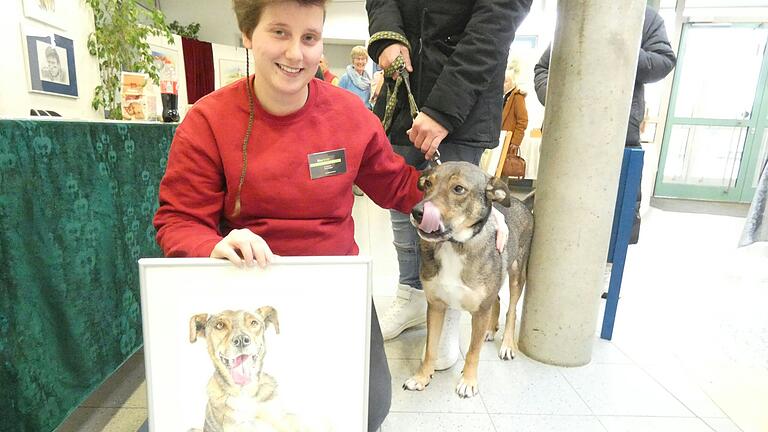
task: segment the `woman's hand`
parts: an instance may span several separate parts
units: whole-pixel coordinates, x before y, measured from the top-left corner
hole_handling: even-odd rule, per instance
[[[491,214],[494,220],[497,229],[496,234],[496,246],[499,253],[503,252],[503,251],[506,246],[509,234],[509,229],[505,219],[504,215],[494,207],[492,210]]]
[[[217,243],[210,255],[211,258],[224,258],[239,266],[253,266],[256,262],[262,269],[273,261],[274,255],[264,239],[248,229],[234,229],[227,236]]]

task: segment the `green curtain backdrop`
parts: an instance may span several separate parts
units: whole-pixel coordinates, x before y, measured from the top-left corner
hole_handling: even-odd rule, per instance
[[[0,431],[51,431],[142,344],[139,285],[137,259],[161,256],[151,222],[157,203],[157,191],[175,127],[171,125],[20,120],[0,120],[0,276]]]

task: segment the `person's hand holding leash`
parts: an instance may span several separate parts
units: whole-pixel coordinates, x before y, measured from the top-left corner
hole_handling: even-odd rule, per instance
[[[413,125],[407,132],[409,138],[416,148],[425,154],[425,159],[430,160],[442,141],[448,134],[448,130],[439,123],[421,111],[413,121]]]
[[[503,252],[508,240],[509,234],[509,228],[506,222],[503,214],[495,208],[492,208],[491,215],[494,218],[497,231],[496,234],[496,247],[499,253]]]
[[[247,266],[253,266],[256,262],[262,269],[273,261],[274,255],[264,239],[248,229],[234,229],[227,236],[217,243],[210,255],[211,258],[223,258],[227,259],[234,264],[240,266],[244,264]]]
[[[412,72],[413,70],[411,62],[409,49],[403,44],[399,43],[394,43],[383,50],[379,56],[378,63],[382,69],[386,69],[389,65],[393,63],[398,56],[402,55],[407,72]],[[397,73],[395,73],[392,78],[397,80]]]

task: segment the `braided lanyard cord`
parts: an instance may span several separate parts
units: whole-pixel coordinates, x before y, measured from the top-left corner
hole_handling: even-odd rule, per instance
[[[397,101],[397,97],[401,84],[405,83],[411,116],[413,119],[417,116],[419,111],[411,90],[409,79],[409,74],[405,67],[405,63],[402,55],[398,55],[394,61],[384,69],[384,78],[392,78],[397,72],[394,88],[389,94],[387,99],[385,112],[382,123],[385,133],[388,133],[391,123]],[[386,40],[395,41],[404,44],[411,52],[411,46],[408,40],[402,35],[398,33],[390,31],[382,31],[374,34],[369,41],[369,45],[374,42],[381,40]]]
[[[247,145],[251,135],[254,119],[254,104],[252,91],[250,83],[249,68],[249,60],[248,51],[246,48],[246,88],[248,96],[249,108],[249,120],[242,146],[242,164],[241,173],[237,190],[234,209],[231,215],[233,218],[236,217],[240,214],[241,206],[241,192],[244,184],[247,168]]]

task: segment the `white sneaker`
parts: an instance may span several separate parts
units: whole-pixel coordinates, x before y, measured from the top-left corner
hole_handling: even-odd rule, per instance
[[[399,284],[398,289],[397,296],[391,305],[380,319],[380,324],[384,341],[393,339],[406,329],[422,324],[426,323],[426,311],[427,305],[425,295],[422,290],[418,290],[407,285]]]
[[[459,338],[460,319],[461,311],[454,309],[449,309],[446,311],[440,342],[438,346],[438,353],[435,365],[435,370],[445,370],[450,368],[457,362],[460,353]],[[422,353],[422,360],[425,354]]]

